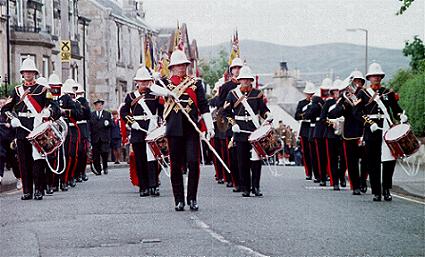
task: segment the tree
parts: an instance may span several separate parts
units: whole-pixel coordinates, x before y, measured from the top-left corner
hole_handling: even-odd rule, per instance
[[[413,42],[405,41],[405,46],[403,50],[403,54],[406,56],[411,56],[410,66],[411,66],[412,71],[416,72],[420,71],[420,68],[423,68],[424,64],[423,63],[425,59],[425,47],[422,40],[416,35],[414,38]]]
[[[397,15],[402,15],[411,5],[415,0],[398,0],[403,3],[402,4],[402,5],[399,10],[396,14]]]
[[[400,89],[400,103],[401,107],[405,110],[409,118],[409,121],[416,136],[420,137],[425,135],[425,86],[424,88],[425,80],[425,71],[414,75],[411,79],[407,80],[404,84]]]
[[[397,72],[391,79],[388,83],[390,88],[392,88],[395,92],[399,92],[401,87],[410,79],[413,77],[413,73],[409,70],[405,70],[401,69],[397,71]]]
[[[201,61],[200,67],[203,77],[204,80],[210,87],[212,89],[214,85],[223,75],[226,70],[228,65],[227,63],[227,59],[228,53],[222,49],[219,53],[218,57],[213,58],[208,61],[202,60]]]

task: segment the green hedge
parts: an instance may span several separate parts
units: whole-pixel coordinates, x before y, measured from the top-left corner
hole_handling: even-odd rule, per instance
[[[425,72],[414,74],[410,79],[409,79],[401,86],[399,90],[400,96],[400,103],[401,107],[405,110],[409,118],[409,121],[416,136],[421,137],[425,136]]]

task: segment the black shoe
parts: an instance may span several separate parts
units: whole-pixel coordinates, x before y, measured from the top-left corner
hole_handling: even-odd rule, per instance
[[[42,200],[43,199],[43,195],[41,191],[36,190],[34,194],[34,199],[37,200]]]
[[[374,201],[381,201],[381,195],[374,195],[373,200]]]
[[[237,193],[241,192],[241,189],[238,187],[237,187],[233,189],[233,192]]]
[[[61,191],[68,191],[68,185],[66,183],[62,183],[61,185],[60,183],[60,187]]]
[[[160,196],[160,193],[158,188],[150,188],[149,192],[150,190],[150,195],[154,197]]]
[[[81,183],[83,180],[82,181],[82,176],[78,176],[80,177],[77,177],[76,181],[77,183]]]
[[[362,193],[366,193],[367,191],[367,186],[363,185],[361,187],[360,185],[360,190]]]
[[[21,200],[29,200],[33,199],[32,193],[26,193],[28,194],[24,194],[21,198]]]
[[[316,179],[318,178],[314,179],[313,183],[314,182],[315,183],[320,183],[320,179]]]
[[[75,178],[71,178],[69,184],[71,188],[72,186],[72,188],[76,186],[76,183]]]
[[[120,164],[120,162],[119,161],[115,161],[114,164]]]
[[[326,186],[326,182],[325,181],[321,181],[319,185],[319,186],[323,186],[321,187]]]
[[[85,181],[89,180],[88,179],[88,176],[84,173],[82,176],[82,180]]]
[[[190,200],[189,202],[189,206],[191,211],[198,211],[199,207],[196,200]]]
[[[54,192],[51,186],[46,186],[46,194],[50,195],[54,193]]]
[[[392,197],[390,193],[389,189],[384,189],[383,192],[384,200],[387,201],[392,201]]]
[[[346,187],[346,180],[344,179],[340,181],[340,186],[344,188]]]
[[[256,197],[262,197],[263,195],[260,190],[259,188],[254,188],[253,187],[252,192]]]
[[[352,194],[355,195],[361,195],[360,189],[354,189]]]
[[[312,180],[312,176],[308,176],[307,175],[306,180]]]
[[[227,182],[226,187],[231,188],[229,187],[233,187],[233,183],[231,182]]]
[[[108,169],[107,168],[103,170],[105,171],[103,172],[106,176],[108,173]]]
[[[217,182],[219,184],[224,184],[224,180],[222,179],[218,179]]]
[[[250,197],[250,192],[248,191],[244,191],[242,194],[243,197]]]
[[[339,185],[336,184],[333,186],[333,190],[336,191],[340,191],[340,189]]]
[[[175,210],[178,211],[184,211],[184,206],[185,206],[184,202],[178,202],[175,207]]]
[[[139,197],[144,197],[149,196],[149,190],[147,189],[143,190],[141,190],[139,195],[141,196]]]

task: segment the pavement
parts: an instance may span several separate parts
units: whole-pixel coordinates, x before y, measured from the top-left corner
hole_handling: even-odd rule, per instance
[[[140,198],[136,187],[131,186],[127,167],[111,168],[108,175],[96,176],[90,175],[89,180],[66,192],[59,192],[40,201],[20,201],[20,192],[14,190],[0,194],[0,256],[425,256],[425,204],[409,197],[400,197],[395,194],[392,202],[373,202],[371,192],[358,196],[353,196],[348,188],[335,192],[329,187],[319,187],[311,181],[305,181],[302,167],[277,167],[271,172],[267,167],[263,167],[261,186],[264,194],[262,198],[255,197],[245,198],[213,180],[214,170],[212,166],[204,166],[201,172],[198,201],[200,206],[199,212],[183,211],[175,212],[169,177],[161,173],[161,196]]]

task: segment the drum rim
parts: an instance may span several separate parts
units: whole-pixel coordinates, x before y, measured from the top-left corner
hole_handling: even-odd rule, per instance
[[[390,142],[392,142],[398,140],[398,139],[403,137],[412,132],[411,127],[409,124],[397,124],[386,131],[384,135],[384,140]],[[401,126],[408,128],[406,129],[408,130],[404,132],[406,133],[401,134],[398,138],[394,138],[388,139],[387,137],[389,132],[394,128],[400,127]]]

